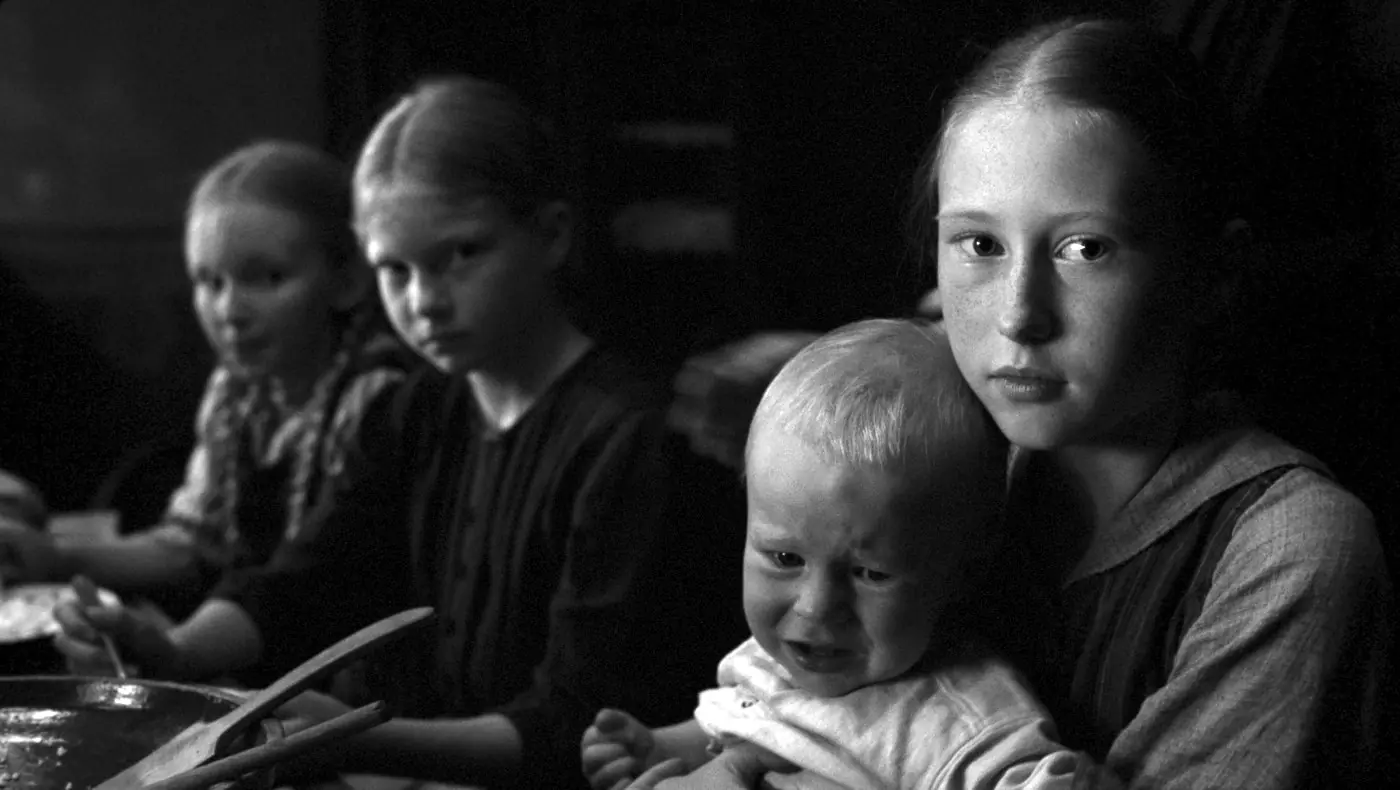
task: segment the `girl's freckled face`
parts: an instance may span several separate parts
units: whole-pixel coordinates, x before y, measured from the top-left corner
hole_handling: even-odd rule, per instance
[[[950,131],[938,174],[938,277],[950,340],[961,371],[1010,440],[1025,447],[1048,449],[1108,437],[1136,418],[1145,419],[1173,398],[1180,380],[1190,310],[1172,268],[1190,266],[1193,240],[1174,238],[1161,207],[1170,207],[1171,192],[1161,184],[1144,149],[1112,121],[1091,121],[1081,112],[1065,107],[1000,105],[977,109]]]

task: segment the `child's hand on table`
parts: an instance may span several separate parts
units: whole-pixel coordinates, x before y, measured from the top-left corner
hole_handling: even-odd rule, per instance
[[[124,663],[136,665],[126,667],[128,674],[135,674],[134,669],[139,668],[144,676],[156,678],[174,678],[179,676],[179,651],[167,634],[168,620],[142,610],[120,605],[86,606],[74,596],[62,596],[54,607],[53,616],[61,630],[54,638],[55,647],[65,657],[70,672],[81,675],[108,676],[116,674],[100,638],[102,632],[113,638]]]
[[[329,695],[314,691],[307,691],[299,694],[276,710],[275,714],[282,724],[287,736],[313,725],[330,720],[351,711],[352,707]]]
[[[657,754],[656,741],[651,730],[629,714],[616,709],[603,709],[596,716],[593,724],[584,733],[581,744],[581,761],[584,772],[593,790],[610,790],[615,787],[625,787],[643,771],[661,760],[662,755]]]
[[[356,739],[352,738],[302,755],[280,765],[276,773],[280,781],[299,787],[322,787],[342,774],[347,753],[355,748]],[[277,709],[273,715],[279,720],[284,738],[307,728],[350,712],[353,708],[330,695],[314,691],[307,691],[300,694]]]

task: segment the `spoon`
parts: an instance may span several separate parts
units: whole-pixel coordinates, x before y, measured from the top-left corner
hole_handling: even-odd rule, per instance
[[[311,683],[386,642],[403,635],[411,627],[424,624],[434,614],[431,608],[423,607],[405,611],[375,623],[349,636],[313,657],[252,696],[237,708],[215,721],[196,723],[138,762],[97,786],[94,790],[133,790],[190,771],[226,751],[246,726],[260,720],[305,689]]]
[[[383,702],[377,702],[320,723],[280,740],[269,741],[147,786],[145,790],[201,790],[222,782],[234,780],[253,771],[284,762],[305,753],[346,738],[388,720],[388,713]]]
[[[84,576],[77,576],[72,579],[71,585],[80,603],[85,607],[91,608],[103,606],[98,592],[93,582]],[[109,660],[112,664],[116,675],[119,679],[127,680],[127,674],[111,636],[99,631],[99,636]]]

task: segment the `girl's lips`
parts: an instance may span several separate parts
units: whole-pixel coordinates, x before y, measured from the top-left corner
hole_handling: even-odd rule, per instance
[[[458,348],[468,341],[470,336],[465,332],[450,332],[430,335],[421,340],[421,348],[431,352],[442,352]]]
[[[429,334],[423,337],[422,342],[425,344],[447,344],[459,342],[469,337],[470,333],[463,331],[455,332],[440,332]]]
[[[272,345],[264,339],[242,338],[244,339],[228,340],[223,343],[223,347],[227,355],[236,359],[245,360],[256,358],[265,352]]]
[[[1004,397],[1012,401],[1022,403],[1045,403],[1056,399],[1063,391],[1065,383],[1061,381],[1054,381],[1045,379],[1018,377],[997,377],[992,379],[992,383]]]
[[[1005,366],[994,371],[989,378],[992,385],[1008,400],[1021,403],[1042,403],[1054,400],[1062,394],[1067,382],[1058,376],[1045,370],[1028,366],[1022,367]]]

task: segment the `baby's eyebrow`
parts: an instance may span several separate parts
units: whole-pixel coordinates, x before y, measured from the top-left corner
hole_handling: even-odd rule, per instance
[[[748,539],[771,543],[790,542],[791,536],[781,527],[759,519],[751,518],[748,525],[747,534]]]

